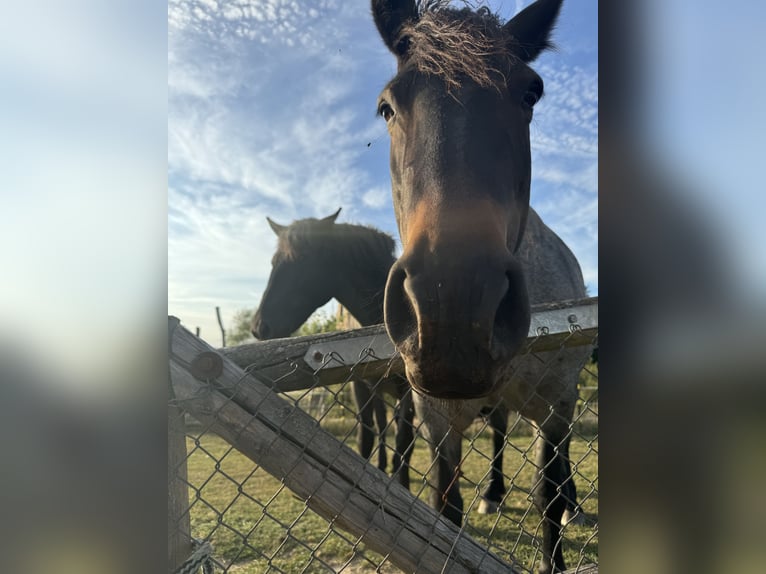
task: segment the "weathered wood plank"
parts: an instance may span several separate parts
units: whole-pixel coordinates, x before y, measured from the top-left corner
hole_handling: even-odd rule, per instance
[[[589,565],[583,565],[566,571],[564,574],[598,574],[598,564],[591,564]]]
[[[358,354],[348,354],[342,357],[337,354],[329,353],[323,354],[320,360],[310,365],[304,359],[312,345],[329,346],[359,339],[368,340],[383,339],[391,345],[383,324],[360,329],[300,337],[270,340],[218,350],[242,368],[247,368],[249,372],[256,373],[261,381],[282,392],[307,389],[317,385],[326,386],[346,382],[351,378],[352,369],[356,378],[380,379],[390,368],[390,373],[403,373],[403,363],[391,354],[381,357],[376,361],[369,361],[354,367]]]
[[[259,342],[218,350],[236,364],[257,375],[260,380],[280,392],[303,390],[319,385],[324,386],[346,382],[351,379],[379,380],[384,374],[404,374],[403,364],[386,333],[383,324],[355,330]],[[525,352],[534,353],[557,349],[563,346],[574,346],[593,343],[598,327],[598,297],[533,306],[532,318]],[[374,349],[374,356],[365,352],[370,348]]]
[[[429,573],[434,572],[514,572],[510,566],[444,519],[439,514],[321,428],[314,419],[249,376],[232,361],[213,352],[209,346],[180,326],[172,329],[171,375],[174,392],[184,409],[280,480],[318,514],[357,537],[372,549],[388,557],[393,564],[407,572]],[[212,380],[204,383],[194,375]]]
[[[167,457],[168,475],[168,572],[172,574],[191,554],[192,550],[191,544],[188,488],[187,483],[187,457],[184,418],[184,413],[175,403],[175,398],[170,378],[168,378],[168,453]]]

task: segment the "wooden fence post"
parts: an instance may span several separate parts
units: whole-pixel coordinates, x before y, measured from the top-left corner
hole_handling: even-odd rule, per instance
[[[168,371],[168,452],[167,456],[168,480],[168,573],[172,574],[191,554],[192,550],[187,477],[187,458],[184,416],[183,410],[175,403],[175,395]],[[170,318],[169,323],[178,325],[178,319]],[[171,326],[170,333],[174,332]]]

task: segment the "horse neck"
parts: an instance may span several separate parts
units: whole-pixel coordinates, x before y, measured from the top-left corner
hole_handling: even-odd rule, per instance
[[[364,326],[376,325],[383,322],[383,295],[389,269],[393,263],[393,259],[387,262],[382,262],[378,268],[371,269],[352,266],[337,274],[339,278],[339,285],[335,297],[349,312],[356,320]]]

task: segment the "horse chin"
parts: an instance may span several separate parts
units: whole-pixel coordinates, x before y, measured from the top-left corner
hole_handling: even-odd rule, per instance
[[[488,349],[474,345],[470,354],[459,349],[449,352],[443,348],[433,348],[423,349],[418,344],[418,338],[415,333],[401,340],[396,346],[404,363],[406,375],[410,385],[416,392],[426,396],[441,399],[455,399],[459,400],[480,399],[495,393],[505,380],[508,366],[524,344],[529,323],[528,317],[513,328],[499,328]]]
[[[417,392],[430,397],[442,399],[479,399],[495,393],[507,379],[508,370],[514,359],[525,347],[528,324],[524,324],[519,328],[498,333],[489,350],[476,354],[467,361],[461,361],[456,355],[448,357],[423,352],[414,345],[403,346],[399,349],[404,362],[406,375],[411,386]]]
[[[497,386],[494,381],[494,377],[489,374],[477,378],[471,377],[466,377],[464,373],[458,372],[448,369],[437,369],[432,367],[425,370],[416,362],[405,357],[404,360],[407,379],[414,390],[419,393],[431,397],[441,399],[460,400],[477,399],[485,397],[493,393]]]

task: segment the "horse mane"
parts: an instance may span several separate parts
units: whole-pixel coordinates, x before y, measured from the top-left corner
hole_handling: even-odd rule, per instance
[[[441,77],[447,85],[448,90],[459,87],[466,77],[482,87],[497,87],[505,81],[504,71],[509,70],[518,60],[509,49],[509,36],[504,32],[502,19],[484,5],[475,11],[468,7],[451,8],[449,0],[422,0],[418,5],[419,15],[417,21],[406,24],[401,29],[399,41],[405,40],[408,44],[406,62],[423,73]]]
[[[345,261],[356,268],[371,269],[383,269],[387,272],[395,259],[394,253],[395,243],[391,236],[373,227],[342,223],[330,223],[311,218],[294,221],[280,235],[278,251],[288,259],[295,259],[302,256],[306,256]]]

